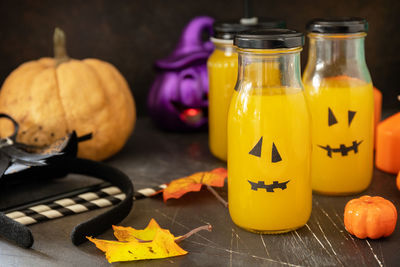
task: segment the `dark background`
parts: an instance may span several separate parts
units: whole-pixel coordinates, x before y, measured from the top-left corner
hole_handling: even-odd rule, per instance
[[[232,19],[241,17],[243,12],[243,0],[202,0],[194,1],[172,0],[158,0],[132,1],[112,0],[59,1],[55,0],[41,1],[28,0],[10,1],[0,0],[0,82],[2,83],[9,73],[23,62],[52,54],[52,36],[55,26],[59,26],[66,32],[69,56],[79,59],[93,57],[107,61],[115,65],[127,79],[135,97],[139,116],[146,114],[146,99],[149,88],[154,77],[153,61],[164,57],[172,51],[180,35],[181,30],[190,19],[199,15],[208,15],[218,19]],[[305,24],[313,17],[334,16],[358,16],[365,17],[371,26],[366,42],[366,52],[367,62],[375,85],[384,93],[384,108],[389,109],[399,108],[396,95],[400,93],[399,83],[400,43],[400,1],[396,0],[367,1],[353,0],[317,1],[313,0],[291,1],[259,1],[254,1],[254,14],[260,17],[277,17],[286,20],[288,27],[304,31]],[[306,63],[307,45],[302,57],[302,66]]]

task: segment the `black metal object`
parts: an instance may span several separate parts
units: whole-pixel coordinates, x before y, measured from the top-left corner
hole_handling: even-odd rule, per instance
[[[116,206],[109,210],[76,226],[71,233],[72,241],[76,246],[86,241],[86,236],[96,236],[120,221],[130,212],[133,202],[133,186],[129,178],[122,172],[112,167],[102,163],[89,160],[76,158],[78,146],[78,142],[90,139],[91,135],[86,135],[82,137],[78,138],[75,132],[73,132],[62,139],[49,146],[43,147],[29,146],[16,142],[16,137],[18,133],[18,123],[9,116],[5,114],[0,114],[1,117],[11,120],[14,125],[14,132],[11,136],[4,139],[0,139],[0,191],[3,184],[10,183],[16,184],[27,182],[31,182],[35,179],[41,180],[46,179],[63,177],[70,173],[80,174],[100,179],[108,182],[120,188],[122,192],[126,194],[126,198]],[[20,246],[27,248],[33,246],[33,237],[29,228],[7,217],[4,213],[0,212],[0,236],[16,242]]]

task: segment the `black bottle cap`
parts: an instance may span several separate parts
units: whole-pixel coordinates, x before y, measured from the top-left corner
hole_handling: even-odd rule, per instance
[[[338,17],[336,18],[320,18],[314,19],[307,23],[306,28],[308,32],[321,33],[351,33],[368,32],[368,23],[365,19],[361,18],[353,17]]]
[[[250,29],[255,26],[254,25],[248,24],[242,24],[238,21],[226,21],[222,22],[215,22],[213,26],[213,30],[214,32],[213,37],[220,39],[229,40],[233,40],[236,33],[243,31],[245,31]]]
[[[257,28],[274,29],[272,28],[286,29],[286,22],[282,20],[269,18],[258,18]]]
[[[284,29],[254,29],[254,30],[238,33],[235,37],[234,44],[240,48],[259,49],[265,49],[288,48],[292,48],[299,47],[304,45],[304,37],[303,33],[294,30]]]
[[[285,21],[276,19],[266,18],[258,18],[260,19],[254,18],[249,19],[245,19],[240,21],[236,20],[215,22],[213,26],[214,33],[213,37],[220,39],[229,40],[233,40],[235,35],[240,32],[257,28],[269,28],[267,29],[276,28],[286,28],[286,24]]]

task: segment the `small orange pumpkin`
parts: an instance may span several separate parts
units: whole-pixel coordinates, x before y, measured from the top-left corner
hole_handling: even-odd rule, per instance
[[[361,239],[367,238],[376,239],[382,237],[386,237],[392,234],[395,228],[397,219],[397,211],[394,205],[390,201],[378,196],[373,197],[365,195],[359,198],[351,200],[346,204],[344,214],[344,224],[347,231],[352,234]]]
[[[50,144],[74,130],[81,136],[92,132],[92,139],[78,144],[78,156],[95,160],[103,160],[113,155],[121,149],[129,137],[134,127],[136,117],[134,100],[127,82],[117,69],[109,63],[96,59],[75,60],[69,57],[66,52],[64,32],[57,28],[54,34],[54,58],[42,58],[24,63],[12,72],[5,81],[0,92],[0,112],[5,113],[13,117],[20,125],[17,140],[26,144],[42,146]],[[0,120],[0,137],[7,137],[13,132],[13,125],[5,120]]]
[[[400,189],[400,172],[399,172],[396,179],[396,184],[399,191]]]

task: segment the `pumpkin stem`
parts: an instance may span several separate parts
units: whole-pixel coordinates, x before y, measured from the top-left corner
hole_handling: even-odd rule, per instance
[[[64,31],[57,27],[56,26],[53,37],[54,47],[54,57],[56,61],[56,67],[65,62],[69,61],[69,59],[68,55],[66,51],[66,39]]]

